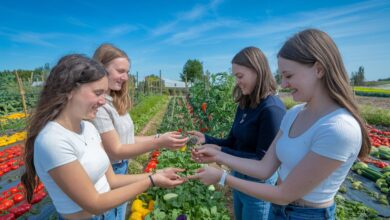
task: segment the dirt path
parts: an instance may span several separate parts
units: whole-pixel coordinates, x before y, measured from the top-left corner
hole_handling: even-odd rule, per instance
[[[153,117],[145,126],[140,132],[137,136],[142,136],[154,134],[156,133],[157,129],[161,123],[164,115],[167,109],[169,102],[169,100],[166,105],[162,107],[160,111],[155,115]]]

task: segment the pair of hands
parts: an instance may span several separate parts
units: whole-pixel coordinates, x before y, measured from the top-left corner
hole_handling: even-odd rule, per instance
[[[218,146],[213,144],[206,144],[192,150],[192,155],[191,156],[193,160],[199,163],[208,163],[218,162],[222,161],[220,160],[222,156],[221,147]],[[188,177],[190,179],[196,179],[200,181],[206,185],[208,185],[217,183],[220,179],[223,173],[224,172],[220,169],[215,168],[210,166],[206,166],[201,168],[196,171],[196,174],[193,175]]]
[[[186,144],[189,139],[188,137],[183,138],[183,137],[180,132],[174,131],[172,132],[167,132],[161,135],[158,139],[158,146],[161,147],[165,147],[172,150],[176,150],[182,147]],[[205,136],[203,133],[196,131],[191,131],[187,133],[198,138],[198,142],[195,144],[201,144],[205,143]]]
[[[180,132],[174,131],[172,132],[167,132],[161,135],[158,139],[158,147],[165,147],[172,150],[176,150],[182,147],[186,144],[189,139],[188,137],[183,138],[183,137]]]
[[[186,178],[181,177],[176,173],[184,171],[183,169],[173,168],[167,168],[160,171],[153,175],[153,178],[157,178],[157,182],[155,181],[156,185],[161,187],[168,188],[174,187],[183,183],[189,179],[196,179],[207,185],[213,184],[218,182],[222,175],[223,171],[210,166],[206,166],[197,170],[195,174]],[[193,160],[199,163],[211,163],[220,161],[221,153],[221,147],[213,144],[206,144],[192,150],[191,155]],[[171,149],[177,149],[183,146],[188,140],[188,138],[183,138],[179,132],[168,132],[163,134],[160,138],[161,143],[166,143],[162,145]],[[203,133],[196,131],[191,131],[187,133],[198,138],[197,144],[205,144],[205,136]]]
[[[163,168],[165,169],[157,170],[155,174],[152,174],[152,178],[156,186],[164,188],[172,188],[177,186],[187,181],[187,179],[185,178],[180,177],[177,173],[179,172],[183,172],[184,170],[185,169],[175,168]]]
[[[157,170],[157,172],[156,173],[152,175],[152,177],[156,186],[164,188],[172,188],[184,183],[185,182],[189,179],[196,179],[200,181],[206,185],[214,184],[218,182],[220,179],[222,175],[223,171],[213,167],[207,166],[197,170],[196,174],[189,176],[186,178],[181,177],[176,173],[185,171],[183,170],[185,169],[173,168],[166,168],[162,170]]]

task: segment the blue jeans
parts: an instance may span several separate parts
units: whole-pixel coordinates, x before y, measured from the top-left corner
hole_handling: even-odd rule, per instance
[[[325,208],[313,208],[303,207],[292,205],[286,205],[282,206],[280,205],[272,204],[271,210],[269,218],[271,220],[327,220],[334,220],[335,218],[335,213],[336,207],[335,202],[332,206]]]
[[[122,160],[122,162],[114,164],[112,164],[113,169],[115,174],[123,174],[123,175],[128,173],[128,160]],[[117,219],[119,220],[123,220],[125,219],[127,204],[127,202],[125,202],[125,203],[113,209],[117,211]]]
[[[118,219],[118,216],[115,209],[112,209],[100,215],[94,216],[89,219],[91,220],[114,220]],[[65,220],[65,218],[63,218],[59,213],[58,215],[58,220]]]
[[[264,201],[248,195],[237,190],[233,190],[233,194],[234,212],[235,220],[253,220],[268,219],[271,203]],[[269,179],[265,180],[260,180],[240,173],[233,170],[233,176],[242,179],[255,182],[268,184],[275,185],[277,178],[277,173],[273,174]]]

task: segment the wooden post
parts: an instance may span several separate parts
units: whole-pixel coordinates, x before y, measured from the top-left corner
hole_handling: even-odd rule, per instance
[[[25,98],[25,92],[23,86],[22,80],[19,76],[16,70],[15,73],[18,84],[19,88],[19,90],[22,100],[22,104],[25,115],[27,118],[27,110]]]
[[[32,71],[30,76],[30,80],[29,83],[32,84],[33,82],[34,72]]]
[[[162,95],[162,78],[161,69],[159,73],[161,74],[159,74],[160,76],[160,95]]]

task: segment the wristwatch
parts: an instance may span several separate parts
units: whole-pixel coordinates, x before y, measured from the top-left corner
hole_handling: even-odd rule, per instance
[[[224,186],[225,185],[225,181],[228,174],[226,170],[223,170],[223,173],[218,183],[219,185]]]

